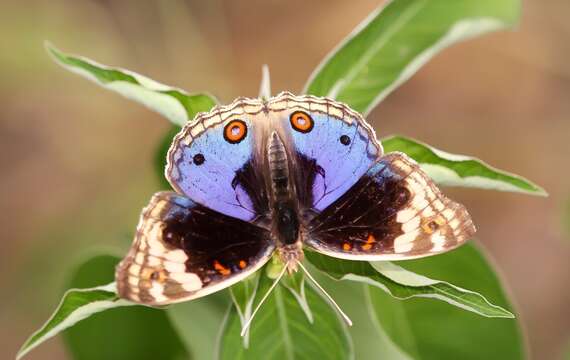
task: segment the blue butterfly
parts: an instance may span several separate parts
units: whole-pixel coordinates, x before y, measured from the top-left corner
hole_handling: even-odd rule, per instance
[[[330,99],[311,96],[296,96],[285,92],[268,99],[239,98],[231,104],[200,114],[176,136],[169,150],[165,175],[176,192],[159,192],[153,196],[148,206],[143,210],[132,247],[117,268],[116,275],[118,293],[122,298],[148,305],[163,305],[194,299],[231,286],[258,270],[276,253],[284,265],[281,275],[302,268],[303,249],[307,248],[337,258],[365,261],[412,259],[441,253],[459,246],[474,234],[475,228],[465,207],[445,197],[412,159],[401,153],[383,154],[383,150],[372,129],[359,114],[343,104]]]

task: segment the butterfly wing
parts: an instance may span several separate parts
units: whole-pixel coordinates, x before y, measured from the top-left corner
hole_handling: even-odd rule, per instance
[[[383,152],[371,127],[365,123],[361,116],[343,104],[328,99],[311,96],[296,97],[289,93],[283,93],[269,101],[268,105],[274,118],[282,129],[289,144],[289,150],[293,153],[296,175],[295,180],[297,195],[303,210],[317,213],[325,209],[355,184],[358,179],[367,171]]]
[[[154,195],[149,204],[143,211],[131,249],[116,268],[116,279],[119,296],[135,302],[150,305],[161,305],[183,301],[203,296],[227,287],[248,276],[266,263],[275,249],[267,230],[247,222],[211,210],[184,197],[172,192],[161,192]]]
[[[194,121],[188,123],[175,138],[167,156],[168,163],[164,174],[174,189],[201,204],[226,215],[248,221],[253,221],[268,214],[268,200],[258,162],[263,160],[259,148],[257,139],[262,137],[266,122],[255,117],[263,117],[260,100],[241,98],[228,106],[218,107],[207,113],[200,114]]]
[[[379,160],[344,194],[312,220],[307,228],[305,244],[317,251],[335,257],[356,260],[396,260],[423,257],[447,251],[460,245],[474,235],[475,228],[470,216],[464,206],[446,198],[432,181],[413,160],[401,153],[390,153]]]

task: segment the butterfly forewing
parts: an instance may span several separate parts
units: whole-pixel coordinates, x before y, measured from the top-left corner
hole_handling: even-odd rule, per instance
[[[319,212],[323,210],[349,189],[368,169],[381,154],[382,149],[376,138],[373,130],[360,115],[345,105],[330,99],[311,96],[296,96],[285,92],[269,101],[268,106],[277,126],[284,130],[286,141],[292,154],[293,179],[299,204],[302,210]]]
[[[252,221],[268,214],[268,202],[262,177],[260,164],[264,160],[259,158],[259,145],[266,129],[267,122],[262,111],[263,107],[260,100],[241,98],[227,106],[217,107],[207,113],[200,113],[194,121],[189,122],[175,138],[168,152],[165,175],[175,190],[197,202],[226,215],[248,221]]]
[[[258,269],[270,258],[274,248],[269,231],[252,224],[217,212],[209,209],[173,192],[162,192],[154,195],[149,204],[143,211],[131,249],[116,269],[116,279],[119,296],[135,302],[151,305],[162,305],[200,297],[229,286],[239,281]]]
[[[437,187],[412,159],[401,153],[391,153],[378,160],[356,184],[336,201],[310,221],[306,236],[306,244],[313,248],[330,256],[358,260],[392,260],[422,257],[439,253],[455,248],[470,238],[475,233],[475,228],[468,213],[463,206],[446,198]]]

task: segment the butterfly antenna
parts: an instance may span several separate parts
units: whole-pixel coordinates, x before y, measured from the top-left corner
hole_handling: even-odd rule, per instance
[[[340,307],[333,299],[324,289],[311,275],[301,262],[298,262],[299,267],[304,271],[307,276],[315,285],[326,297],[334,306],[339,313],[343,318],[348,325],[348,326],[352,326],[352,322],[350,318],[342,311]]]
[[[247,331],[251,324],[254,317],[273,290],[277,285],[285,273],[288,268],[288,264],[286,264],[281,271],[271,286],[265,294],[257,306],[248,320],[242,328],[240,335],[243,337],[247,332]]]

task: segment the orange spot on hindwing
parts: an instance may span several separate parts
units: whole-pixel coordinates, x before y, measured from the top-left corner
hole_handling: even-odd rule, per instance
[[[366,242],[361,248],[366,251],[370,250],[372,248],[373,244],[376,240],[372,234],[369,234]]]
[[[246,261],[242,260],[240,260],[238,264],[240,268],[240,269],[244,269],[247,265]]]
[[[349,251],[353,248],[352,247],[349,243],[345,242],[346,243],[343,243],[342,247],[344,251]]]
[[[215,260],[214,263],[214,269],[220,273],[221,275],[226,276],[231,274],[231,270],[228,268],[222,265],[219,261]]]

